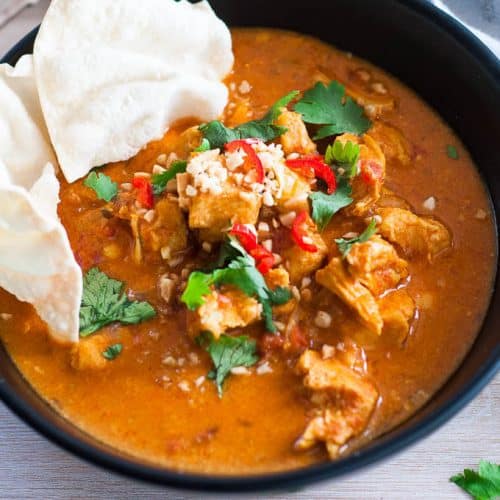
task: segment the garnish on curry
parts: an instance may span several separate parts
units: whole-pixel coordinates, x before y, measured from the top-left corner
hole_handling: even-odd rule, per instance
[[[98,439],[141,458],[184,470],[235,473],[288,469],[344,455],[400,423],[425,403],[460,363],[474,339],[485,312],[494,261],[494,236],[487,196],[467,151],[433,111],[398,81],[369,64],[304,35],[268,29],[234,29],[235,68],[227,80],[231,98],[221,120],[202,124],[185,119],[129,161],[98,167],[82,181],[62,185],[59,213],[85,277],[79,343],[70,348],[53,342],[32,308],[0,290],[0,335],[26,379],[62,414]]]

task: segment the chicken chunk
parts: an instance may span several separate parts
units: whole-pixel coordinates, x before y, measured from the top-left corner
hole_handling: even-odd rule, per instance
[[[355,244],[349,253],[346,258],[349,268],[349,272],[353,277],[377,296],[388,290],[397,286],[401,280],[408,276],[408,266],[407,262],[400,258],[393,246],[378,236],[374,236],[366,242]]]
[[[85,339],[81,339],[79,343],[74,345],[72,348],[70,356],[70,363],[73,368],[80,371],[93,370],[100,370],[106,368],[108,361],[104,358],[103,353],[106,350],[110,343],[109,339],[106,335],[100,334],[96,334]]]
[[[278,210],[282,213],[286,213],[292,211],[300,212],[309,210],[309,201],[308,197],[311,192],[311,187],[308,181],[287,167],[283,165],[282,174],[279,179],[281,184],[281,192],[279,198],[276,199],[276,205]]]
[[[405,253],[410,256],[417,255],[425,255],[430,263],[437,255],[448,248],[452,247],[452,241],[451,234],[445,226],[436,220],[428,217],[420,217],[407,210],[395,208],[383,208],[378,210],[378,214],[382,217],[382,222],[379,226],[379,231],[382,236],[392,242],[400,246]]]
[[[316,145],[310,138],[306,127],[299,113],[284,110],[276,121],[277,125],[287,128],[287,131],[281,137],[281,142],[285,154],[300,153],[298,154],[309,155],[317,153]]]
[[[339,453],[339,449],[351,439],[362,432],[366,426],[375,407],[378,397],[378,392],[372,384],[335,359],[322,359],[319,353],[308,349],[302,355],[297,365],[298,372],[304,375],[304,386],[313,392],[311,399],[316,406],[315,415],[308,425],[305,431],[296,443],[296,448],[302,450],[310,448],[319,442],[324,442],[331,459],[336,458]]]
[[[235,328],[247,326],[259,320],[262,314],[262,305],[255,299],[246,295],[239,289],[228,288],[223,291],[218,291],[214,290],[211,295],[207,296],[204,304],[195,311],[191,312],[188,321],[188,329],[190,336],[194,338],[202,332],[207,331],[211,332],[215,338],[219,338],[223,333]]]
[[[344,134],[337,139],[343,143],[350,142],[360,145],[359,167],[360,173],[352,181],[352,196],[354,203],[345,209],[346,214],[357,216],[365,216],[379,199],[381,195],[386,173],[386,162],[384,154],[378,144],[369,134],[365,134],[362,139],[352,134]]]
[[[385,296],[378,301],[380,312],[384,322],[384,335],[387,334],[394,338],[399,343],[404,342],[408,335],[411,321],[415,315],[415,303],[406,290],[397,290]]]
[[[370,128],[369,134],[380,146],[386,158],[387,162],[405,167],[410,166],[412,154],[412,147],[401,131],[380,121],[376,121],[371,129]]]
[[[369,330],[377,335],[381,335],[383,326],[383,320],[381,316],[377,302],[371,292],[363,285],[352,276],[351,276],[340,258],[334,257],[330,262],[327,267],[316,272],[316,281],[336,295],[357,313],[359,319]]]
[[[222,240],[224,236],[224,230],[230,227],[234,221],[243,224],[256,224],[262,204],[262,196],[253,192],[246,191],[227,182],[221,195],[216,195],[209,193],[198,193],[190,199],[189,214],[188,222],[190,229],[199,229],[203,230],[202,237],[203,241],[213,242]]]
[[[177,253],[182,252],[188,247],[188,231],[184,215],[179,206],[177,199],[172,196],[168,195],[157,202],[154,209],[154,217],[150,223],[142,219],[139,227],[139,231],[142,243],[145,248],[156,252],[161,250],[163,256],[170,258]]]
[[[308,235],[312,242],[317,248],[317,252],[311,252],[304,250],[295,244],[286,249],[282,253],[282,257],[285,263],[285,267],[289,273],[291,283],[299,283],[304,277],[309,275],[320,268],[328,252],[328,249],[318,230],[314,227],[309,227]]]

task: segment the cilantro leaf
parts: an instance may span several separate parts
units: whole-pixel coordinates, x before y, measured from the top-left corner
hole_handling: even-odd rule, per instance
[[[370,128],[371,124],[370,120],[365,116],[363,108],[346,95],[344,86],[337,81],[333,81],[328,86],[319,82],[312,88],[305,92],[303,97],[294,107],[295,111],[301,113],[305,122],[322,126],[318,131],[314,139],[318,140],[323,138],[348,132],[359,135],[363,134]]]
[[[255,364],[259,359],[256,353],[256,342],[250,339],[246,336],[234,337],[223,335],[217,340],[210,334],[204,334],[197,338],[198,343],[207,350],[214,364],[214,369],[208,376],[215,381],[219,396],[222,397],[223,388],[223,384],[233,368],[242,366],[249,367]]]
[[[459,155],[458,151],[456,147],[452,145],[446,145],[447,155],[450,159],[457,160],[459,159]]]
[[[292,293],[286,288],[279,288],[274,291],[270,290],[266,283],[264,278],[255,266],[255,261],[235,239],[230,239],[223,245],[219,262],[227,267],[215,270],[210,273],[194,272],[190,275],[187,286],[181,299],[189,309],[194,310],[203,305],[205,296],[211,293],[211,286],[231,285],[238,288],[248,296],[257,298],[263,309],[263,318],[268,331],[275,333],[276,329],[272,317],[272,306],[281,305],[289,301]]]
[[[465,469],[463,474],[459,474],[450,478],[450,480],[466,491],[477,500],[492,500],[500,498],[500,465],[491,463],[486,461],[481,461],[479,465],[479,470],[476,472],[470,469]]]
[[[203,138],[201,143],[199,147],[194,149],[194,152],[205,152],[209,150],[210,150],[211,146],[209,141],[205,138]]]
[[[97,173],[94,171],[89,174],[89,176],[84,180],[84,185],[94,190],[99,200],[103,200],[109,202],[117,195],[118,191],[118,187],[117,183],[112,181],[108,176],[102,173]]]
[[[347,240],[343,239],[343,238],[335,240],[341,253],[344,259],[351,250],[352,246],[357,243],[363,243],[367,241],[376,233],[377,229],[377,223],[375,219],[372,219],[370,223],[364,232],[357,237]]]
[[[123,345],[119,343],[110,346],[102,353],[103,357],[110,361],[111,361],[117,358],[121,353],[123,349]]]
[[[221,148],[228,143],[237,140],[249,138],[255,138],[260,139],[266,142],[273,140],[286,132],[286,128],[273,124],[281,113],[282,108],[286,107],[300,93],[297,91],[293,91],[280,99],[274,104],[266,115],[261,120],[255,120],[245,123],[234,128],[229,128],[219,121],[214,121],[200,126],[200,130],[212,148]]]
[[[202,306],[205,302],[204,297],[211,293],[210,287],[213,283],[213,277],[209,274],[207,274],[197,271],[190,274],[185,291],[181,297],[181,301],[185,303],[189,310],[195,310]]]
[[[112,322],[120,322],[126,324],[135,324],[154,317],[156,313],[152,306],[146,302],[131,302],[122,291],[124,283],[111,279],[97,268],[92,268],[85,275],[83,281],[83,293],[80,311],[80,337],[86,337]]]
[[[154,195],[158,196],[162,194],[166,187],[169,181],[173,179],[180,173],[185,173],[187,166],[187,161],[183,161],[179,160],[172,163],[169,169],[162,173],[161,174],[157,174],[152,177],[152,182]]]
[[[312,217],[321,232],[326,228],[334,215],[343,208],[348,206],[354,201],[351,197],[352,189],[349,183],[345,181],[340,181],[336,191],[331,196],[322,192],[313,192],[309,197],[312,203]]]
[[[360,154],[360,146],[348,140],[344,145],[341,141],[337,140],[333,144],[328,146],[325,155],[325,162],[331,165],[335,163],[337,166],[341,167],[346,171],[342,177],[352,178],[358,174],[358,162]]]

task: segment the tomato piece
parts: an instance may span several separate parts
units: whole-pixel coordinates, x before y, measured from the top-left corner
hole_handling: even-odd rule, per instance
[[[360,163],[360,175],[362,180],[367,184],[372,185],[379,181],[383,178],[383,167],[378,162],[371,160],[365,160]]]
[[[226,144],[225,147],[226,152],[234,152],[240,149],[244,151],[247,155],[247,159],[246,163],[257,172],[257,182],[262,184],[264,181],[264,168],[260,159],[258,155],[254,149],[253,150],[252,144],[254,144],[258,141],[255,139],[247,139],[243,140],[236,140]]]
[[[143,177],[135,177],[133,180],[133,185],[137,190],[137,199],[144,208],[151,209],[154,207],[154,197],[153,188],[151,182],[147,178]]]
[[[309,216],[305,210],[297,216],[292,226],[291,232],[293,240],[299,247],[305,251],[312,253],[316,253],[318,249],[316,245],[306,240],[306,238],[309,238],[307,228],[311,223]]]

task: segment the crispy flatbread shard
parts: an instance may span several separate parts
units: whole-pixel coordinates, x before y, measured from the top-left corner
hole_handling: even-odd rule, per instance
[[[0,65],[0,160],[0,182],[7,182],[30,189],[39,177],[44,166],[49,162],[56,166],[55,158],[44,122],[38,98],[33,72],[33,60],[31,55],[26,55],[21,58],[15,67],[5,64]]]
[[[0,287],[15,295],[18,299],[32,304],[40,316],[48,325],[50,333],[58,340],[68,342],[78,342],[79,320],[79,310],[82,292],[82,280],[81,271],[74,258],[67,235],[57,216],[57,206],[59,202],[59,184],[52,164],[55,160],[43,121],[35,86],[31,56],[21,59],[14,69],[8,65],[0,65],[0,171]]]
[[[195,4],[186,1],[148,0],[146,5],[135,0],[53,0],[41,26],[34,48],[35,69],[41,104],[51,139],[61,167],[69,183],[84,176],[94,167],[111,162],[129,159],[149,142],[161,138],[173,122],[183,117],[195,117],[201,120],[213,120],[222,113],[228,98],[227,88],[221,81],[230,71],[233,63],[232,44],[229,30],[216,16],[206,1]]]

